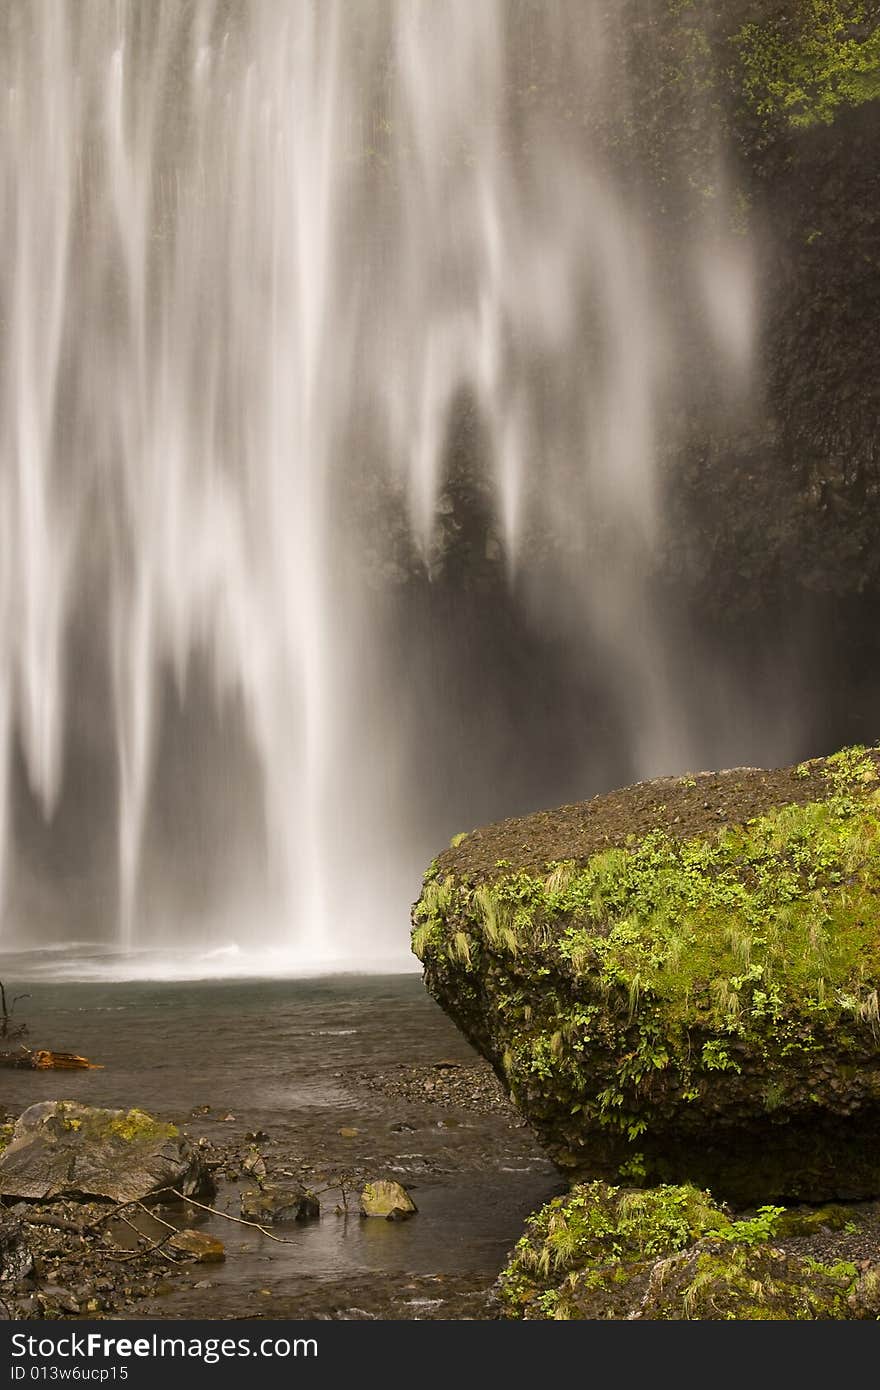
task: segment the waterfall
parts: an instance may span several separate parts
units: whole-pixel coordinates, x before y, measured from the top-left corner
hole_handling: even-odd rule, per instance
[[[701,753],[687,693],[695,674],[651,604],[655,556],[664,539],[667,424],[694,396],[694,362],[729,410],[747,398],[753,331],[751,245],[734,227],[722,147],[706,110],[712,197],[682,180],[669,196],[693,204],[672,247],[620,140],[639,104],[626,64],[627,28],[661,7],[582,0],[244,0],[77,0],[1,0],[0,69],[5,112],[0,191],[0,862],[6,942],[101,935],[123,947],[243,944],[307,961],[405,953],[407,912],[427,851],[479,817],[475,786],[503,785],[531,728],[511,728],[506,748],[455,725],[461,711],[505,684],[504,672],[471,670],[450,721],[445,628],[469,602],[466,586],[430,632],[406,593],[438,584],[449,533],[449,442],[462,409],[477,421],[470,465],[488,512],[483,547],[509,620],[554,647],[560,667],[603,681],[635,773],[677,770]],[[602,754],[575,738],[571,761],[586,796],[602,782]],[[525,768],[516,784],[523,806],[557,789]],[[455,794],[458,733],[469,750]]]

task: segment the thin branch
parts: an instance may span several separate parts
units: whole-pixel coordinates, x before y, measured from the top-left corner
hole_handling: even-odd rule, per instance
[[[233,1223],[256,1229],[273,1241],[284,1244],[297,1244],[297,1242],[279,1237],[263,1226],[258,1223],[247,1220],[243,1218],[236,1217],[200,1202],[191,1197],[185,1197],[174,1189],[170,1189],[174,1195],[180,1197],[182,1200]]]
[[[174,1233],[178,1232],[179,1228],[168,1222],[163,1219],[146,1207],[142,1201],[137,1203],[140,1210],[144,1212],[150,1219],[163,1226]]]
[[[171,1264],[176,1265],[180,1262],[166,1254],[162,1248],[166,1244],[173,1239],[173,1235],[178,1233],[173,1227],[171,1234],[163,1236],[162,1239],[140,1250],[120,1256],[109,1255],[106,1257],[115,1262],[124,1263],[157,1252]],[[139,1238],[145,1238],[135,1225],[124,1217],[119,1218],[135,1232]]]
[[[138,1198],[115,1204],[94,1221],[83,1227],[83,1233],[89,1232],[115,1216],[120,1212],[132,1206],[139,1206],[143,1204],[143,1198]],[[147,1195],[157,1197],[170,1192],[175,1192],[170,1188],[163,1188]]]

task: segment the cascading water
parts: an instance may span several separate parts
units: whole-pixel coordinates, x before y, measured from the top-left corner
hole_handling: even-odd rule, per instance
[[[672,249],[647,211],[625,156],[594,131],[626,127],[636,95],[619,63],[628,17],[595,0],[363,0],[137,2],[2,0],[2,44],[0,547],[0,839],[7,942],[109,934],[122,946],[240,943],[308,960],[405,954],[407,909],[425,859],[449,831],[571,791],[594,792],[612,768],[643,774],[685,767],[706,748],[693,729],[694,671],[651,606],[652,563],[664,529],[661,425],[693,394],[682,325],[727,407],[746,398],[752,330],[749,244],[732,232],[720,152],[711,200],[694,191],[686,239]],[[573,737],[565,777],[521,751],[537,727],[508,726],[501,693],[508,674],[480,668],[479,636],[447,643],[470,601],[461,589],[440,624],[405,595],[436,580],[449,527],[448,455],[461,411],[478,420],[469,466],[488,508],[484,554],[506,578],[505,619],[539,634],[573,678],[599,669],[627,751],[616,763],[577,736],[585,711],[544,711]],[[446,671],[464,653],[472,668],[451,695]],[[467,722],[483,689],[495,726]]]

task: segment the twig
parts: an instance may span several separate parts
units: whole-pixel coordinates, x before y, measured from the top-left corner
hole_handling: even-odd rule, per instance
[[[153,1212],[141,1202],[137,1202],[137,1206],[148,1216],[148,1218],[165,1227],[172,1232],[177,1233],[179,1229],[163,1219]]]
[[[142,1197],[115,1204],[94,1221],[83,1227],[83,1233],[89,1232],[115,1216],[120,1212],[132,1206],[140,1206],[144,1203]],[[162,1188],[148,1195],[157,1197],[174,1190],[170,1188]]]
[[[297,1242],[279,1237],[260,1224],[241,1218],[236,1217],[200,1202],[191,1197],[185,1197],[174,1189],[170,1189],[174,1195],[180,1197],[182,1200],[233,1223],[256,1229],[273,1241],[284,1244],[297,1244]]]
[[[180,1262],[170,1257],[161,1248],[172,1239],[177,1232],[173,1227],[171,1234],[165,1236],[160,1240],[141,1250],[119,1256],[110,1255],[106,1257],[115,1262],[127,1262],[157,1252],[171,1264],[176,1265]],[[142,1238],[146,1238],[126,1217],[119,1218]]]

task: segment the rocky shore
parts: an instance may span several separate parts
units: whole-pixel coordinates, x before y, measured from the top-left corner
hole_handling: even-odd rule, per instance
[[[69,1317],[413,1319],[498,1317],[499,1306],[493,1285],[505,1252],[531,1205],[560,1189],[548,1161],[487,1063],[476,1057],[426,999],[414,977],[404,990],[393,984],[392,997],[424,1019],[424,1027],[396,1029],[396,1048],[359,1050],[356,1041],[372,1007],[355,1001],[345,1029],[333,1030],[334,1058],[316,1078],[313,1055],[290,1054],[283,1080],[289,1099],[280,1103],[250,1084],[250,1098],[227,1084],[228,1104],[204,1103],[212,1088],[202,1079],[187,1109],[179,1105],[186,1088],[166,1090],[169,1109],[158,1113],[101,1111],[72,1102],[27,1105],[30,1073],[18,1073],[19,1114],[6,1114],[0,1137],[0,1278],[0,1316],[18,1318]],[[158,1192],[120,1208],[121,1191],[98,1199],[78,1190],[47,1191],[51,1174],[68,1175],[75,1142],[77,1187],[104,1181],[115,1164],[99,1157],[108,1137],[125,1150],[138,1135],[154,1137],[163,1162],[181,1163],[172,1180],[200,1175],[198,1203]],[[89,1036],[89,1052],[109,1065],[77,1076],[80,1098],[149,1093],[111,1041],[124,1035],[127,1048],[149,1023],[118,1026],[112,1005]],[[45,1115],[55,1116],[66,1156],[8,1154],[15,1126],[34,1132]],[[34,1083],[44,1097],[75,1083],[46,1073]],[[41,1039],[59,1027],[43,1012],[32,1021]],[[315,1046],[329,1035],[323,1004]],[[272,1016],[279,1035],[287,1029],[283,1007]],[[148,1180],[157,1184],[170,1178],[164,1166]],[[145,1168],[127,1152],[125,1170]],[[111,1024],[106,1044],[99,1044],[104,1018]],[[27,1199],[6,1189],[27,1186]]]
[[[873,1199],[880,1196],[880,946],[875,908],[880,885],[880,754],[860,747],[773,773],[751,768],[662,780],[458,837],[430,868],[414,915],[414,948],[424,963],[427,988],[492,1066],[557,1163],[577,1183],[571,1195],[535,1216],[505,1275],[508,1312],[560,1316],[874,1317],[879,1251]],[[712,1207],[710,1222],[685,1220],[672,1243],[662,1238],[653,1253],[689,1271],[677,1294],[643,1304],[579,1300],[570,1291],[624,1280],[619,1256],[591,1246],[594,1219],[617,1232],[617,1212],[660,1191],[689,1212]],[[854,1242],[829,1264],[827,1300],[803,1301],[803,1285],[822,1244],[800,1250],[779,1240],[788,1205],[856,1202],[845,1221],[814,1215],[816,1229],[846,1228]],[[749,1304],[741,1289],[766,1277],[790,1292]],[[636,1261],[643,1284],[660,1277],[643,1253]],[[692,1291],[703,1277],[715,1289],[707,1304]],[[787,1239],[802,1239],[788,1222]]]
[[[207,1144],[193,1145],[172,1125],[137,1111],[110,1111],[59,1100],[32,1105],[14,1122],[8,1117],[0,1129],[0,1309],[8,1319],[120,1315],[143,1297],[167,1290],[193,1263],[218,1261],[224,1257],[222,1244],[204,1235],[191,1223],[198,1209],[185,1199],[212,1200],[215,1190],[213,1171],[224,1162]]]
[[[110,1111],[61,1100],[34,1105],[0,1130],[0,1310],[7,1318],[96,1317],[125,1315],[147,1299],[160,1299],[186,1280],[198,1289],[199,1268],[225,1262],[226,1244],[203,1228],[207,1213],[287,1244],[292,1224],[319,1220],[329,1193],[338,1213],[395,1222],[407,1219],[419,1210],[404,1186],[391,1177],[367,1179],[353,1170],[333,1176],[328,1186],[314,1192],[272,1149],[271,1137],[262,1131],[251,1134],[245,1144],[216,1145],[204,1137],[193,1143],[174,1126],[138,1111]],[[219,1186],[225,1190],[224,1210],[215,1205]],[[231,1192],[238,1214],[228,1211]]]
[[[404,1101],[446,1107],[453,1106],[474,1114],[486,1115],[493,1114],[504,1116],[514,1125],[526,1124],[488,1063],[480,1062],[470,1065],[444,1060],[433,1064],[415,1065],[400,1064],[392,1070],[365,1074],[364,1083],[370,1089]]]

